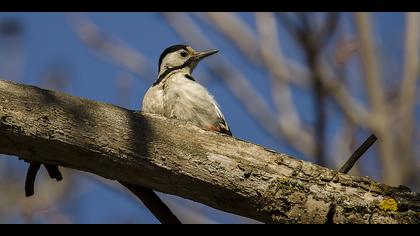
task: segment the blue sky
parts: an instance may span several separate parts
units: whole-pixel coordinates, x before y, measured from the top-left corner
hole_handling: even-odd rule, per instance
[[[0,13],[0,20],[14,18],[20,20],[24,27],[24,36],[23,40],[25,59],[24,72],[19,80],[24,83],[42,86],[39,79],[44,76],[47,69],[56,64],[63,64],[71,73],[71,81],[65,92],[77,96],[122,106],[129,109],[139,110],[143,95],[155,78],[139,78],[108,62],[99,58],[81,42],[71,28],[64,13]],[[136,223],[157,223],[156,219],[145,209],[134,200],[88,178],[79,175],[78,188],[90,190],[78,195],[59,207],[76,223],[116,223],[129,219]],[[172,31],[158,13],[87,13],[88,17],[104,32],[117,37],[135,49],[141,51],[153,64],[153,69],[157,70],[157,63],[159,56],[163,49],[173,44],[185,43]],[[232,96],[220,80],[215,79],[209,81],[206,85],[211,92],[215,95],[235,136],[283,152],[293,155],[298,154],[276,140],[274,140],[262,130]],[[389,47],[389,55],[397,60],[401,55],[401,48],[404,19],[400,13],[378,13],[375,18],[377,29],[381,36],[381,42],[384,47]],[[205,26],[201,25],[209,37],[214,40],[221,54],[228,56],[233,60],[236,66],[250,76],[252,85],[266,97],[270,94],[270,86],[262,77],[261,73],[249,68],[246,61],[242,60],[241,55],[212,30]],[[204,212],[213,220],[217,222],[241,222],[230,214],[222,214],[214,210],[197,205],[196,208]],[[296,105],[301,113],[310,121],[311,117],[311,100],[303,94],[296,93]],[[118,84],[117,78],[122,75],[126,76],[130,84],[127,96],[128,102],[123,102],[116,88]],[[283,36],[284,53],[289,56],[301,60],[300,55],[290,37]],[[200,75],[207,68],[200,64],[194,73],[196,78],[200,81]],[[248,13],[240,13],[253,28],[254,23],[252,15]],[[6,79],[10,75],[8,70],[0,66],[0,77]],[[10,218],[9,222],[21,222],[20,215]],[[16,164],[24,168],[24,164],[16,161]],[[216,56],[208,60],[218,60]],[[0,51],[0,59],[3,59]]]

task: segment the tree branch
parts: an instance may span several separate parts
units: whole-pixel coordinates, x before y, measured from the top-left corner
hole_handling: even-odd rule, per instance
[[[415,161],[414,155],[412,147],[414,138],[414,130],[415,122],[413,118],[415,110],[415,96],[417,88],[419,62],[419,55],[420,31],[418,25],[420,22],[420,14],[417,12],[409,12],[407,15],[405,42],[404,75],[400,92],[399,102],[401,118],[401,131],[399,135],[401,144],[399,149],[402,153],[401,157],[404,158],[404,162],[403,167],[408,177],[412,177],[415,168],[412,168],[413,164]]]
[[[246,57],[250,62],[257,65],[260,64],[260,59],[257,45],[258,45],[256,36],[251,27],[248,26],[236,13],[232,12],[209,12],[205,13],[196,13],[196,15],[200,17],[204,20],[214,28],[221,33],[226,36],[226,39],[230,40],[234,46],[238,48]]]
[[[385,95],[385,90],[380,80],[380,69],[374,41],[374,33],[369,13],[358,12],[354,13],[356,29],[360,46],[360,54],[363,70],[365,74],[365,81],[367,89],[367,94],[373,111],[374,123],[373,131],[381,142],[379,145],[379,151],[384,170],[384,174],[383,178],[385,183],[392,184],[401,183],[403,180],[403,172],[399,172],[401,164],[395,157],[397,155],[392,133],[391,123],[387,109]]]
[[[119,107],[11,82],[0,81],[0,153],[28,157],[35,161],[91,172],[104,177],[142,186],[162,192],[172,194],[203,203],[212,207],[265,222],[272,223],[420,223],[420,194],[412,192],[405,188],[394,188],[376,182],[368,178],[338,174],[335,181],[329,182],[336,172],[265,148],[230,136],[202,130],[185,122],[167,119],[159,116],[130,111]]]
[[[158,195],[151,190],[138,185],[120,181],[121,185],[122,185],[131,191],[135,196],[141,200],[143,204],[147,207],[160,222],[164,224],[181,224],[181,222],[172,212],[169,208],[159,197]]]
[[[289,127],[289,136],[292,141],[296,142],[303,139],[303,137],[311,137],[311,134],[304,129],[297,111],[296,110],[293,102],[292,93],[286,78],[290,79],[290,75],[285,65],[281,44],[281,42],[277,36],[277,26],[274,14],[269,12],[263,12],[259,13],[255,13],[256,22],[256,26],[258,33],[259,42],[258,46],[264,65],[272,76],[272,96],[277,108],[279,120],[288,124],[284,127]]]
[[[373,134],[371,134],[364,142],[350,157],[339,170],[339,172],[344,173],[348,173],[354,165],[360,158],[374,143],[377,139],[377,137]]]
[[[371,112],[367,110],[365,106],[352,97],[351,93],[345,86],[345,84],[341,83],[335,75],[330,65],[327,64],[327,62],[322,62],[318,66],[321,76],[319,77],[320,81],[323,85],[326,90],[332,97],[344,114],[354,123],[362,127],[371,129],[374,125],[374,120],[371,116]]]
[[[140,77],[150,78],[154,78],[153,76],[149,76],[151,73],[151,63],[145,56],[138,51],[114,37],[105,34],[91,21],[84,14],[78,13],[69,13],[67,18],[72,28],[83,44],[92,49],[103,59],[127,70]]]

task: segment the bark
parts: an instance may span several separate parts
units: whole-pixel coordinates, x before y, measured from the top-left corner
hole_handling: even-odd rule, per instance
[[[58,165],[89,172],[108,178],[139,185],[162,192],[172,194],[196,201],[221,210],[244,216],[268,223],[420,223],[419,205],[419,195],[404,187],[392,187],[378,183],[366,177],[357,177],[344,174],[297,159],[227,135],[204,131],[185,122],[167,119],[159,116],[128,110],[108,104],[71,96],[34,87],[0,80],[0,153],[21,156],[34,161]]]

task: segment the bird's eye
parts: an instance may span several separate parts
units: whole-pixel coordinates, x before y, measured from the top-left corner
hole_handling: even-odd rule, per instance
[[[185,57],[189,54],[188,53],[184,51],[179,54],[183,57]]]

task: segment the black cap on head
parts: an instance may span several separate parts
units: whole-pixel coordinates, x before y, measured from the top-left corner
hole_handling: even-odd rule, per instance
[[[174,45],[169,47],[164,50],[160,56],[159,60],[158,69],[159,70],[163,59],[167,54],[177,51],[181,49],[183,49],[187,50],[187,45],[183,45],[179,44],[178,45]]]

